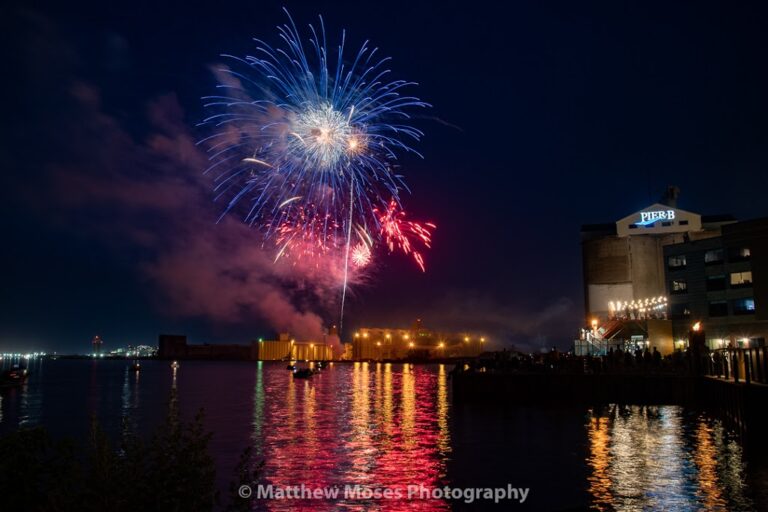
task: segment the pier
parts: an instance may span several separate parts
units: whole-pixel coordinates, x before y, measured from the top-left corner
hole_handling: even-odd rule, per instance
[[[608,366],[603,359],[563,355],[546,358],[540,364],[527,361],[510,364],[506,361],[488,360],[457,367],[452,374],[453,397],[456,402],[489,403],[502,407],[539,405],[548,406],[574,405],[593,406],[614,403],[632,405],[680,405],[703,410],[720,419],[742,439],[743,444],[751,450],[768,451],[768,444],[765,433],[768,423],[764,410],[768,402],[768,363],[766,347],[720,349],[695,356],[691,355],[661,364],[640,364]]]

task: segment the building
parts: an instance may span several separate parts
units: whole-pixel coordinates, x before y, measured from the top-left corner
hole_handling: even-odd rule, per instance
[[[297,341],[291,338],[288,333],[281,333],[277,340],[258,340],[254,345],[255,352],[254,359],[259,360],[283,360],[296,361],[300,360],[311,361],[326,361],[335,360],[333,346],[331,343],[321,343],[313,341]]]
[[[252,354],[252,345],[228,344],[208,344],[192,345],[188,344],[186,336],[180,335],[164,335],[160,334],[158,342],[158,357],[166,359],[208,359],[231,360],[246,360],[253,359]]]
[[[665,247],[664,254],[666,265],[666,285],[669,296],[669,306],[676,345],[687,345],[690,326],[696,322],[701,322],[706,336],[706,343],[711,349],[729,346],[763,346],[768,335],[768,218],[723,225],[721,236],[700,240],[693,240]]]
[[[665,248],[679,244],[702,241],[719,237],[723,227],[736,221],[730,216],[705,216],[677,208],[678,188],[670,187],[659,201],[609,224],[584,225],[581,230],[585,307],[585,326],[574,346],[578,354],[603,353],[613,347],[633,350],[657,347],[663,354],[674,351],[672,324],[669,313],[669,292],[667,288]]]
[[[353,360],[354,356],[354,343],[342,343],[342,351],[341,360],[348,361]]]
[[[100,356],[101,354],[102,349],[103,345],[103,340],[99,337],[101,336],[96,335],[92,340],[92,354],[95,356]]]
[[[421,321],[417,320],[411,328],[394,328],[364,327],[359,329],[353,334],[352,349],[352,359],[357,360],[437,359],[465,357],[475,357],[483,351],[486,337],[467,332],[455,333],[434,331],[423,327]]]
[[[148,357],[153,357],[157,355],[157,348],[152,346],[144,345],[133,346],[129,345],[126,347],[119,347],[110,351],[109,354],[112,357],[137,357],[141,358]]]
[[[302,341],[295,341],[288,333],[279,334],[278,340],[255,340],[248,344],[208,344],[192,345],[188,344],[186,336],[178,335],[159,335],[159,342],[158,357],[166,359],[197,359],[210,360],[214,359],[247,360],[335,360],[332,342],[333,335],[326,335],[326,342]]]

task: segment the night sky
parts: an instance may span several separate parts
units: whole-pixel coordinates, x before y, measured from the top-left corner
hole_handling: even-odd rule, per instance
[[[395,77],[419,82],[418,95],[435,107],[414,123],[428,134],[418,146],[425,160],[408,155],[401,162],[413,195],[404,199],[412,217],[432,220],[438,225],[424,275],[411,261],[401,256],[381,257],[368,283],[355,289],[346,314],[346,327],[409,325],[417,316],[434,328],[471,328],[488,334],[498,346],[568,348],[583,317],[579,228],[584,223],[612,222],[655,201],[670,183],[682,188],[678,207],[703,214],[730,213],[741,219],[764,216],[768,158],[768,18],[765,3],[649,2],[408,2],[210,2],[193,6],[185,2],[59,2],[7,5],[1,9],[5,90],[0,154],[1,226],[0,349],[86,352],[94,333],[103,336],[107,349],[132,343],[154,344],[160,332],[187,334],[192,342],[241,342],[275,333],[275,325],[249,307],[247,296],[263,292],[263,287],[227,292],[228,283],[213,278],[233,253],[208,237],[220,208],[191,190],[206,164],[194,155],[190,143],[203,135],[196,126],[204,115],[200,99],[216,85],[211,70],[222,52],[242,55],[253,51],[252,36],[276,42],[276,25],[286,22],[283,4],[302,28],[322,14],[332,39],[345,27],[351,48],[368,39],[391,57]],[[315,311],[329,323],[336,323],[335,308]],[[297,307],[315,309],[298,294]],[[249,240],[240,235],[236,252]]]

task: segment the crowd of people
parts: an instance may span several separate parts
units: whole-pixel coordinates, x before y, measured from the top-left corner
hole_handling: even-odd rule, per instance
[[[458,373],[465,372],[529,372],[546,373],[550,372],[573,373],[670,372],[680,372],[688,370],[689,362],[685,352],[679,351],[663,357],[656,347],[643,349],[627,350],[611,348],[605,355],[597,355],[577,356],[569,352],[562,352],[554,348],[548,352],[538,353],[524,353],[506,350],[485,355],[478,358],[461,361],[453,370]]]

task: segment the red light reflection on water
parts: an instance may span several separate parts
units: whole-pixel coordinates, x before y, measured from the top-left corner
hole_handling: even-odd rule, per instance
[[[404,364],[356,363],[352,365],[337,365],[307,380],[293,379],[288,371],[276,372],[273,366],[265,367],[262,381],[257,381],[254,402],[254,443],[260,456],[265,460],[264,483],[276,487],[305,485],[310,488],[339,487],[339,500],[258,500],[257,507],[272,510],[447,510],[451,506],[444,500],[406,499],[409,485],[422,485],[428,488],[446,486],[446,460],[449,451],[447,375],[444,367],[434,368]],[[344,486],[399,490],[404,499],[344,499]]]

